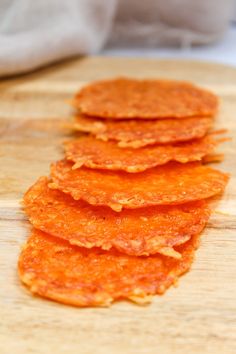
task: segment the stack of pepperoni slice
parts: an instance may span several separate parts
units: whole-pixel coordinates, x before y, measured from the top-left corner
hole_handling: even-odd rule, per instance
[[[77,112],[73,129],[87,133],[65,143],[65,158],[52,164],[50,177],[41,177],[24,195],[24,208],[34,229],[19,258],[19,273],[21,279],[33,293],[64,303],[80,306],[107,306],[116,300],[128,299],[138,303],[146,303],[154,294],[162,294],[184,273],[189,270],[198,244],[200,235],[206,224],[211,212],[209,204],[212,197],[223,192],[228,180],[228,175],[204,164],[215,159],[214,150],[223,139],[211,131],[218,108],[218,101],[215,95],[189,83],[163,80],[140,80],[120,78],[92,83],[82,89],[72,100]]]

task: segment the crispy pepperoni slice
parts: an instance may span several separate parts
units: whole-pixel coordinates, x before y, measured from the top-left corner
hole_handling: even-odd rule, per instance
[[[212,126],[214,120],[210,117],[202,117],[184,118],[180,120],[176,119],[143,120],[110,120],[106,119],[102,120],[80,114],[76,116],[75,122],[72,126],[73,130],[90,133],[103,141],[112,140],[117,141],[120,147],[128,147],[137,148],[148,145],[172,143],[188,141],[194,139],[203,137],[209,130]]]
[[[121,171],[115,171],[88,169],[83,167],[79,169],[72,170],[73,163],[63,160],[52,165],[51,174],[53,182],[48,185],[52,188],[60,190],[71,195],[75,200],[82,199],[93,205],[106,205],[117,211],[121,211],[122,207],[132,209],[154,205],[175,205],[207,198],[223,192],[228,180],[228,175],[206,166],[203,166],[196,162],[184,164],[172,162],[165,165],[156,167],[139,173],[132,174]]]
[[[66,143],[65,146],[66,157],[74,163],[73,169],[83,166],[96,169],[123,170],[132,173],[143,171],[156,166],[165,164],[170,161],[175,161],[183,163],[202,160],[204,156],[205,156],[212,152],[218,142],[211,136],[207,136],[203,138],[189,142],[183,143],[163,145],[155,145],[137,149],[129,148],[120,148],[115,142],[111,141],[105,142],[98,140],[91,136],[83,136],[75,140],[72,140]]]
[[[71,245],[67,242],[36,230],[33,231],[21,253],[18,264],[19,275],[21,279],[33,293],[63,303],[78,306],[108,306],[115,300],[129,299],[138,303],[143,303],[151,300],[149,295],[162,294],[173,284],[175,284],[179,277],[189,269],[193,260],[194,252],[198,245],[198,236],[191,238],[188,242],[183,245],[179,246],[178,250],[182,256],[181,260],[177,260],[170,257],[166,257],[159,255],[144,257],[137,257],[125,255],[113,250],[109,252],[94,248],[90,250]]]
[[[100,207],[92,206],[82,201],[76,201],[68,195],[56,190],[48,189],[48,179],[42,176],[29,190],[24,197],[24,202],[25,210],[29,217],[30,221],[34,227],[50,234],[64,239],[73,244],[87,248],[100,247],[105,250],[109,250],[113,247],[126,254],[139,256],[160,253],[177,258],[182,257],[175,249],[175,247],[187,241],[194,235],[200,233],[206,224],[210,213],[207,203],[204,201],[199,201],[177,206],[159,206],[144,208],[133,210],[124,210],[119,214],[107,207]]]
[[[185,82],[166,80],[142,80],[127,78],[118,78],[116,79],[94,82],[81,89],[79,93],[75,96],[73,103],[82,113],[103,118],[120,119],[138,118],[143,119],[171,118],[183,118],[197,116],[207,116],[215,115],[218,105],[218,99],[213,93],[195,86],[191,83]]]

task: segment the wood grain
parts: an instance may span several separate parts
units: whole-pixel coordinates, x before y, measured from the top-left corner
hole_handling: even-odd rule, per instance
[[[236,69],[224,66],[197,62],[142,60],[135,59],[93,58],[74,60],[45,69],[32,74],[0,82],[0,163],[0,297],[0,354],[50,353],[115,354],[121,353],[130,354],[179,354],[187,353],[232,354],[236,352],[236,186],[235,138],[220,148],[226,156],[225,160],[219,167],[233,175],[224,197],[216,203],[216,209],[202,238],[202,243],[191,272],[181,279],[179,288],[170,289],[165,296],[155,298],[153,304],[147,307],[141,307],[125,302],[118,303],[107,309],[80,309],[62,305],[31,296],[18,280],[16,266],[19,251],[29,232],[29,225],[19,203],[23,193],[35,180],[38,176],[48,174],[50,162],[62,156],[61,142],[70,136],[62,124],[73,114],[67,102],[79,87],[90,80],[120,75],[127,75],[137,77],[158,77],[189,80],[215,91],[222,99],[221,109],[217,121],[217,127],[225,127],[230,130],[230,136],[236,137]]]

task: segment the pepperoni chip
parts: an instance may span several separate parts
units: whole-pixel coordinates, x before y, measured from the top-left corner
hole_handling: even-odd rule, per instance
[[[88,132],[100,139],[104,141],[111,140],[117,140],[120,147],[129,147],[136,148],[153,144],[161,144],[181,142],[203,137],[209,130],[212,126],[213,120],[211,117],[198,118],[200,117],[184,118],[180,120],[176,119],[144,120],[118,120],[114,121],[110,120],[101,120],[83,115],[76,115],[76,120],[73,129],[84,132]]]
[[[89,168],[115,170],[123,170],[132,173],[143,171],[156,166],[165,164],[170,161],[175,161],[183,163],[194,161],[198,161],[211,152],[217,144],[217,140],[210,136],[194,141],[170,145],[155,145],[137,149],[129,148],[119,148],[115,142],[111,141],[105,142],[98,140],[91,136],[84,136],[74,140],[70,141],[65,144],[66,158],[74,162],[73,169],[85,166]]]
[[[177,258],[181,256],[173,247],[186,242],[194,235],[200,233],[204,227],[208,219],[210,211],[205,201],[199,201],[178,206],[157,206],[132,210],[125,210],[120,213],[116,213],[107,207],[98,207],[92,206],[82,201],[76,201],[69,196],[59,191],[48,188],[48,178],[42,177],[29,189],[24,198],[25,211],[34,227],[50,234],[64,239],[75,245],[86,247],[86,248],[97,247],[107,250],[113,247],[126,254],[138,256],[160,253]]]
[[[171,118],[183,118],[197,116],[212,116],[217,112],[218,102],[217,97],[212,93],[197,87],[190,83],[177,81],[163,80],[140,80],[128,78],[117,78],[117,79],[94,82],[81,89],[74,99],[73,104],[77,108],[83,113],[92,116],[104,118],[119,119],[138,118],[142,119]]]
[[[223,192],[228,180],[228,175],[206,166],[202,166],[198,163],[181,164],[172,162],[165,165],[156,167],[139,173],[133,174],[121,171],[112,171],[83,168],[73,170],[72,165],[69,161],[63,160],[52,165],[51,172],[53,183],[49,184],[50,188],[58,189],[70,195],[77,200],[82,199],[93,205],[107,205],[116,211],[121,211],[122,207],[132,209],[154,205],[175,205],[207,198]]]
[[[179,246],[178,250],[182,256],[181,260],[176,260],[172,258],[159,255],[144,257],[138,257],[125,255],[113,250],[108,252],[94,248],[90,250],[71,245],[65,241],[46,234],[39,231],[34,230],[23,249],[19,259],[18,266],[19,275],[23,283],[25,283],[32,292],[41,296],[47,298],[63,303],[78,306],[108,306],[115,300],[128,299],[138,303],[144,303],[150,301],[150,296],[156,294],[163,294],[171,285],[176,283],[179,277],[189,269],[193,260],[194,252],[198,245],[198,236],[191,238],[188,242],[183,245]]]

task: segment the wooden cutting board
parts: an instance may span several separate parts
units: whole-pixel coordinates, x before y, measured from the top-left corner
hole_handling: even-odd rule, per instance
[[[221,109],[216,126],[229,129],[231,137],[236,138],[236,69],[219,65],[197,62],[121,59],[93,57],[74,60],[45,69],[32,74],[0,82],[0,131],[1,135],[0,152],[0,324],[0,354],[52,353],[111,354],[154,354],[158,353],[169,354],[199,353],[204,354],[225,354],[236,353],[236,205],[236,143],[234,139],[220,148],[225,154],[225,161],[218,167],[232,174],[231,181],[223,198],[219,201],[216,209],[202,238],[202,242],[191,271],[180,280],[179,287],[170,289],[165,296],[155,298],[151,306],[141,307],[125,302],[114,304],[111,308],[81,309],[62,305],[32,296],[18,281],[16,265],[20,249],[29,232],[29,225],[19,203],[23,193],[40,175],[48,174],[50,163],[63,155],[62,143],[70,134],[63,129],[63,121],[68,120],[73,113],[67,102],[76,90],[87,81],[119,75],[127,75],[137,77],[159,77],[192,81],[216,92],[222,99]]]

